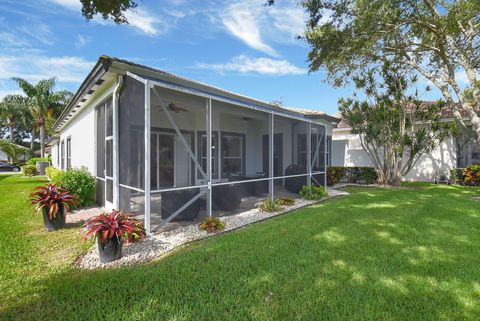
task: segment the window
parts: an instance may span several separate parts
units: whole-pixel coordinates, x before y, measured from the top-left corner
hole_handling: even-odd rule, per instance
[[[71,137],[69,137],[67,138],[66,147],[66,151],[67,153],[66,158],[67,156],[66,162],[67,160],[66,165],[67,167],[65,168],[70,169],[71,167]]]
[[[298,160],[298,164],[302,166],[306,169],[307,167],[307,143],[306,134],[301,134],[301,133],[297,135],[297,146],[298,156],[297,154]],[[312,147],[313,145],[313,140],[312,142]],[[313,134],[312,137],[313,139]]]
[[[198,137],[198,159],[200,163],[201,167],[206,174],[207,170],[207,136],[205,132],[199,132]],[[218,178],[217,164],[218,162],[218,147],[217,143],[218,137],[218,132],[212,132],[212,151],[211,155],[212,161],[212,178]],[[198,179],[203,179],[203,175],[202,177],[199,171],[197,175]]]
[[[60,165],[60,143],[59,141],[57,142],[56,151],[57,155],[56,166],[59,167]]]
[[[227,133],[222,133],[222,177],[226,177],[230,174],[244,174],[244,160],[245,138],[243,134]]]
[[[62,170],[65,169],[65,143],[63,140],[61,143],[61,168]]]

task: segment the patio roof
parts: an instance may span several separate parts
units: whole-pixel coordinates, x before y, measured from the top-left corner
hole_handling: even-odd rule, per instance
[[[121,59],[102,55],[99,59],[97,63],[86,78],[69,104],[62,113],[56,122],[54,126],[56,130],[60,130],[69,120],[77,112],[88,104],[87,100],[105,81],[107,73],[125,74],[129,72],[135,73],[151,79],[172,83],[223,97],[234,100],[240,101],[246,104],[253,105],[283,113],[303,117],[309,119],[324,119],[330,122],[339,122],[338,118],[329,115],[321,111],[298,108],[290,108],[252,98],[219,88],[201,83],[158,69]]]

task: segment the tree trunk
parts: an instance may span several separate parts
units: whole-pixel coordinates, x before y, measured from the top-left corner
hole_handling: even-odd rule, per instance
[[[40,142],[41,156],[42,158],[45,157],[45,124],[43,123],[41,124],[40,125]]]
[[[35,128],[32,128],[31,133],[31,137],[30,148],[32,151],[32,152],[34,151],[34,147],[35,133]]]
[[[11,143],[15,143],[14,142],[13,129],[14,131],[13,125],[9,125],[9,139]],[[9,162],[13,163],[14,160],[12,156],[7,157],[9,158]]]
[[[10,142],[14,143],[14,135],[13,130],[14,132],[14,127],[13,125],[9,125],[9,138]]]

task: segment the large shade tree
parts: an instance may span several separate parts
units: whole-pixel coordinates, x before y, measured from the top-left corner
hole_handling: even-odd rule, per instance
[[[475,0],[304,0],[300,2],[309,16],[304,37],[311,47],[308,57],[310,70],[315,72],[321,68],[327,69],[329,82],[337,86],[343,85],[355,76],[364,74],[367,70],[381,65],[386,61],[396,61],[405,70],[420,74],[434,84],[441,92],[448,108],[452,108],[455,117],[461,129],[480,144],[480,89],[478,85],[480,66],[480,1]],[[462,121],[466,115],[472,126],[468,126]]]
[[[55,78],[40,80],[37,84],[32,84],[26,80],[19,78],[13,78],[15,80],[28,98],[28,108],[33,119],[34,125],[38,126],[40,134],[40,140],[41,156],[45,157],[46,126],[49,119],[55,119],[61,112],[73,96],[71,92],[63,90],[61,91],[55,91]]]
[[[136,1],[130,0],[79,0],[82,5],[82,14],[87,20],[91,20],[94,16],[98,14],[102,16],[104,20],[110,19],[118,24],[128,23],[127,17],[125,16],[125,12],[133,9],[137,7]]]
[[[340,109],[343,118],[351,127],[351,134],[358,134],[362,147],[369,157],[377,174],[379,183],[387,185],[399,185],[402,180],[411,170],[420,158],[434,149],[448,137],[454,128],[451,123],[442,122],[442,108],[445,103],[441,101],[427,104],[419,99],[419,93],[415,87],[416,77],[409,77],[389,64],[385,64],[379,72],[370,71],[365,75],[353,78],[357,87],[363,93],[364,100],[357,97],[340,100]]]

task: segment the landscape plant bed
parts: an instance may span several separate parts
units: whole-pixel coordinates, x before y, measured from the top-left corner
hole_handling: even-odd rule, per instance
[[[220,217],[225,225],[225,229],[215,233],[208,233],[199,229],[197,224],[193,224],[181,227],[170,231],[154,234],[149,237],[137,242],[123,246],[123,254],[120,259],[110,263],[101,263],[99,259],[97,247],[94,246],[91,250],[76,260],[74,266],[85,269],[110,268],[133,265],[150,261],[159,258],[183,245],[206,238],[242,228],[253,223],[257,223],[276,216],[285,214],[297,209],[317,203],[334,197],[348,195],[348,193],[331,188],[327,188],[329,196],[325,197],[320,200],[307,200],[299,198],[295,200],[295,204],[290,206],[283,206],[282,210],[275,212],[263,212],[256,208],[238,214]]]

